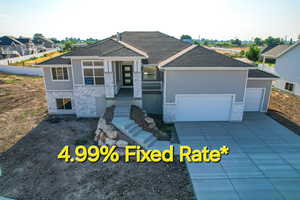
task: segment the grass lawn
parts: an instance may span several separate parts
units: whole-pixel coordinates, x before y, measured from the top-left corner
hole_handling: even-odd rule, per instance
[[[282,90],[273,89],[271,95],[269,109],[268,114],[277,121],[293,131],[297,134],[300,135],[300,97],[294,95],[286,92],[280,91]]]
[[[66,52],[50,52],[52,53],[48,53],[43,56],[39,57],[34,57],[23,61],[12,63],[8,64],[10,65],[15,66],[31,66],[42,62],[54,57],[56,57],[65,53]]]

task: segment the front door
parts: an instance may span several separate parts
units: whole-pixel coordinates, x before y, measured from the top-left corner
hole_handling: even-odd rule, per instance
[[[133,81],[132,75],[133,77],[132,69],[132,65],[124,65],[123,64],[122,69],[123,85],[126,86],[131,86],[134,84],[132,83]]]

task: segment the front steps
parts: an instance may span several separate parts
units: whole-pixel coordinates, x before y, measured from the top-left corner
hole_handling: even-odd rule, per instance
[[[115,110],[114,117],[111,123],[123,133],[133,140],[138,144],[146,149],[151,150],[158,150],[162,151],[166,150],[170,148],[170,145],[174,145],[174,152],[175,154],[179,154],[179,144],[172,144],[168,141],[160,141],[155,138],[152,134],[146,131],[145,131],[139,126],[135,122],[135,121],[130,119],[130,106],[118,105],[115,108]]]

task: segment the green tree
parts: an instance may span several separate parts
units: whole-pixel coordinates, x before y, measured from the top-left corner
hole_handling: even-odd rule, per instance
[[[254,43],[258,46],[262,46],[263,44],[263,40],[261,38],[257,37],[254,39]]]
[[[180,38],[180,40],[192,40],[192,37],[189,35],[182,35]]]
[[[230,41],[231,43],[232,44],[237,46],[241,46],[242,43],[241,40],[237,39],[234,39]]]
[[[35,33],[33,36],[33,39],[43,38],[44,37],[43,34],[39,33]]]
[[[72,49],[72,45],[76,42],[70,41],[65,41],[63,44],[63,51],[71,51]]]
[[[53,37],[52,38],[48,38],[55,43],[59,43],[59,40],[57,38]]]
[[[268,37],[268,38],[264,40],[264,43],[268,45],[266,46],[274,46],[285,43],[279,38],[275,38],[271,36]]]
[[[247,52],[246,53],[246,57],[250,60],[255,61],[255,62],[259,60],[260,54],[260,49],[256,46],[251,46]]]

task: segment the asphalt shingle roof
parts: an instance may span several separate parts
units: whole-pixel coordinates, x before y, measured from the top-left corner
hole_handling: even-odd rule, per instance
[[[157,31],[151,32],[133,32],[129,31],[131,32],[123,32],[120,34],[121,40],[122,41],[131,45],[142,51],[146,52],[149,57],[147,60],[147,63],[152,64],[157,64],[162,61],[170,57],[188,47],[192,44],[185,42],[184,42],[175,38],[165,34]]]
[[[12,45],[10,44],[14,43],[18,45],[22,45],[24,43],[22,43],[15,38],[11,36],[2,36],[4,37],[0,37],[0,45]]]
[[[248,76],[250,78],[279,78],[279,77],[273,74],[257,69],[249,69]]]
[[[252,65],[248,64],[218,53],[214,51],[201,46],[198,46],[184,54],[178,57],[174,60],[169,63],[166,64],[165,67],[253,67]]]
[[[71,63],[70,59],[64,58],[62,57],[65,56],[70,55],[68,54],[64,54],[59,56],[58,56],[47,60],[40,63],[37,65],[48,65],[63,64],[71,64]]]
[[[98,42],[92,45],[88,45],[88,46],[75,49],[69,56],[119,56],[123,57],[132,56],[144,56],[128,48],[116,41],[110,38],[109,38]]]
[[[262,54],[265,56],[266,56],[270,57],[275,58],[284,51],[290,47],[290,45],[278,45],[274,47],[267,51]]]

